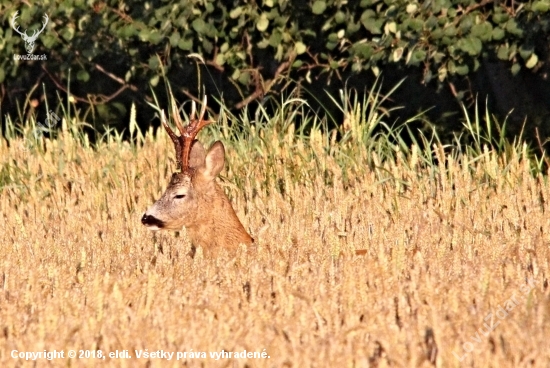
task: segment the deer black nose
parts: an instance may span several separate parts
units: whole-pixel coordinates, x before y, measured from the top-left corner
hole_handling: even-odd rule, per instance
[[[155,226],[159,228],[163,228],[164,226],[164,222],[151,215],[144,214],[141,219],[141,223],[146,226]]]

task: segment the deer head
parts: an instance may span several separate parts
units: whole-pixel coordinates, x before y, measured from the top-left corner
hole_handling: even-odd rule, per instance
[[[18,16],[18,12],[15,12],[11,19],[10,23],[12,27],[16,32],[20,34],[25,43],[25,47],[28,54],[32,53],[35,47],[35,41],[45,28],[47,24],[49,19],[47,15],[48,14],[44,14],[45,21],[43,23],[43,28],[38,31],[34,30],[32,36],[27,36],[27,30],[23,33],[19,31],[19,25],[16,29],[16,20]]]
[[[177,167],[180,171],[173,174],[165,192],[145,213],[141,219],[142,224],[153,230],[181,230],[184,226],[193,245],[202,247],[206,250],[215,249],[220,247],[234,249],[241,243],[248,245],[253,242],[236,215],[222,188],[216,182],[216,178],[225,165],[225,150],[223,145],[220,141],[214,142],[207,152],[202,144],[195,138],[200,130],[205,126],[214,122],[203,119],[206,110],[207,102],[205,95],[199,117],[196,119],[196,106],[193,101],[189,124],[184,128],[180,119],[176,105],[172,102],[172,114],[180,135],[176,135],[169,126],[163,111],[161,115],[162,124],[175,145]]]

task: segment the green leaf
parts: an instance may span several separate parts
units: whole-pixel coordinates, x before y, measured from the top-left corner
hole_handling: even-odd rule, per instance
[[[453,60],[449,60],[447,64],[447,69],[450,74],[455,74],[456,72],[456,65]]]
[[[48,34],[43,37],[41,37],[41,40],[43,44],[46,49],[50,49],[56,44],[57,40],[53,35]],[[0,47],[1,50],[4,47]]]
[[[348,23],[347,24],[346,31],[349,35],[353,34],[358,31],[361,27],[361,23],[360,22],[354,23],[355,22],[350,22]]]
[[[361,22],[365,28],[366,29],[371,33],[374,34],[381,34],[382,32],[375,19],[370,17],[368,18],[362,19]]]
[[[430,30],[438,26],[438,21],[436,17],[432,16],[431,16],[426,20],[425,25],[425,27]]]
[[[423,81],[423,83],[429,83],[433,78],[433,74],[431,70],[430,69],[426,69],[424,72]]]
[[[505,45],[501,45],[498,49],[497,54],[498,59],[503,60],[508,60],[509,58],[509,47]]]
[[[458,47],[463,51],[467,53],[472,56],[474,56],[479,55],[482,49],[482,44],[479,38],[471,36],[469,37],[463,38],[458,41]]]
[[[330,42],[330,41],[326,43],[326,48],[332,51],[338,44],[337,42]]]
[[[446,53],[440,52],[436,52],[431,54],[431,58],[438,64],[440,64],[445,57],[446,55]]]
[[[213,49],[214,45],[208,39],[204,38],[202,42],[202,46],[203,46],[205,52],[207,53],[211,53]]]
[[[362,14],[360,20],[363,21],[365,19],[369,18],[373,18],[377,15],[376,14],[372,9],[366,9]]]
[[[265,49],[268,45],[269,47],[269,40],[267,39],[263,39],[262,41],[258,42],[256,46],[261,49]]]
[[[408,14],[412,14],[416,12],[418,8],[418,5],[413,3],[409,3],[406,7],[406,11]]]
[[[230,18],[235,19],[239,17],[242,13],[243,7],[242,9],[242,5],[231,10],[229,13]]]
[[[473,70],[474,72],[478,70],[480,68],[481,64],[479,60],[480,59],[475,58],[477,59],[474,59],[474,65]]]
[[[538,62],[538,57],[534,52],[528,60],[527,60],[526,64],[525,64],[527,68],[531,69],[536,66],[536,65]]]
[[[149,57],[148,64],[150,69],[156,71],[159,66],[159,60],[157,56],[156,55]]]
[[[317,0],[313,3],[312,10],[313,14],[319,15],[324,13],[323,12],[325,11],[326,7],[326,2],[322,0]]]
[[[531,48],[526,48],[523,46],[522,45],[519,49],[519,54],[524,60],[530,57],[533,53],[533,49]]]
[[[157,75],[153,77],[150,80],[150,84],[154,87],[156,87],[158,85],[159,81],[159,75]]]
[[[298,55],[305,53],[307,50],[307,49],[306,45],[302,42],[297,42],[295,45],[295,50]]]
[[[519,28],[517,23],[515,19],[510,19],[506,24],[506,30],[510,33],[514,35],[520,36],[523,34],[523,30]]]
[[[112,112],[114,112],[114,113],[118,112],[120,114],[126,114],[127,110],[124,104],[119,102],[113,102],[111,105],[113,109],[117,110]]]
[[[281,42],[283,37],[282,36],[281,32],[277,30],[275,30],[271,35],[269,39],[269,42],[270,46],[275,47],[277,47]]]
[[[275,54],[275,58],[277,61],[281,61],[284,52],[283,48],[281,44],[280,43],[277,47],[277,50]]]
[[[484,22],[479,24],[475,24],[471,29],[471,35],[480,39],[484,41],[486,41],[491,40],[493,27],[492,26],[489,22]]]
[[[533,54],[534,50],[532,46],[529,46],[523,45],[519,48],[519,53],[520,55],[523,59],[527,59]]]
[[[129,38],[136,34],[136,30],[132,24],[129,24],[119,29],[121,30],[118,31],[119,36],[123,38]]]
[[[536,1],[532,4],[531,9],[533,12],[546,13],[549,9],[549,3],[547,0],[545,1]]]
[[[357,44],[353,45],[353,49],[357,55],[364,59],[369,59],[372,55],[374,51],[374,49],[369,44],[363,43],[359,43],[361,44]]]
[[[517,63],[516,63],[512,65],[511,70],[511,71],[513,75],[517,75],[521,69],[521,66]]]
[[[338,11],[335,15],[335,17],[334,18],[337,24],[341,24],[341,23],[345,22],[346,18],[346,14],[344,12],[340,11]]]
[[[71,41],[73,38],[75,33],[75,29],[73,27],[67,26],[68,27],[64,27],[60,32],[60,33],[64,40],[69,41]]]
[[[440,82],[442,82],[447,78],[447,74],[448,72],[446,67],[441,67],[438,71],[438,78]]]
[[[499,27],[495,27],[497,28],[493,28],[492,33],[492,39],[496,41],[502,40],[503,39],[505,35],[505,31],[501,28]]]
[[[257,31],[263,32],[268,29],[269,24],[269,20],[267,19],[267,15],[266,13],[262,13],[262,14],[258,19],[258,23],[257,21],[256,28],[259,30]]]
[[[163,37],[158,30],[154,30],[150,33],[149,37],[149,41],[153,44],[157,44],[161,41]]]
[[[332,33],[328,35],[328,38],[327,36],[329,42],[337,42],[339,38],[338,37],[337,33]]]
[[[463,64],[456,67],[456,73],[462,76],[467,75],[469,73],[469,69],[468,65]]]
[[[172,47],[176,47],[177,46],[180,39],[181,38],[179,32],[175,31],[170,37],[170,44]]]
[[[436,40],[441,39],[443,36],[443,31],[439,28],[435,28],[430,34],[431,37]]]
[[[416,65],[421,62],[425,60],[427,54],[425,53],[427,52],[421,49],[413,50],[409,63],[413,65]]]
[[[444,35],[450,37],[455,36],[457,32],[456,27],[454,25],[450,25],[452,26],[446,27],[443,31]]]
[[[431,7],[434,14],[437,14],[442,11],[440,10],[443,8],[448,8],[450,4],[446,4],[445,1],[441,0],[435,0],[431,2]]]
[[[192,27],[197,33],[202,34],[205,32],[206,28],[206,24],[203,19],[199,18],[196,18],[192,23]]]
[[[418,19],[411,19],[408,23],[408,28],[416,32],[420,32],[423,29],[424,23],[422,20]]]
[[[82,82],[87,82],[90,78],[90,76],[88,72],[84,70],[79,70],[77,74],[77,80],[84,81]]]
[[[389,34],[391,33],[395,34],[397,31],[397,24],[394,22],[390,22],[386,23],[384,28],[385,34]]]
[[[215,62],[216,64],[222,66],[224,65],[226,60],[225,59],[225,55],[223,53],[219,53],[216,55]]]
[[[217,35],[217,30],[215,26],[213,24],[207,23],[206,26],[206,30],[205,32],[206,36],[210,37],[211,38],[215,38]]]
[[[460,17],[461,20],[459,24],[459,28],[463,34],[464,34],[469,31],[474,24],[474,16],[471,14],[467,14],[463,17]]]
[[[506,13],[502,12],[495,12],[492,17],[493,22],[497,24],[500,24],[505,22],[508,21],[509,17],[510,16]]]
[[[179,40],[178,44],[178,48],[188,51],[192,50],[193,46],[193,40],[192,38],[186,39],[183,38]]]
[[[147,42],[149,38],[149,33],[150,33],[148,29],[146,27],[139,32],[139,37],[142,42]]]

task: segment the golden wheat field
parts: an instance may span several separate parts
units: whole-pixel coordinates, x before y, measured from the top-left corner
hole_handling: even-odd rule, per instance
[[[532,175],[520,152],[504,160],[489,150],[475,161],[455,161],[441,150],[437,170],[424,168],[414,154],[394,161],[380,161],[377,167],[344,174],[333,158],[314,144],[294,142],[275,144],[271,163],[259,151],[239,152],[227,144],[227,162],[221,181],[240,219],[256,240],[255,248],[240,248],[237,255],[223,252],[215,259],[206,258],[200,249],[192,260],[185,233],[149,232],[140,223],[140,216],[161,194],[174,167],[173,148],[165,134],[149,135],[137,148],[129,143],[105,142],[95,149],[82,146],[65,131],[57,140],[44,140],[42,150],[28,150],[22,140],[0,141],[1,188],[0,211],[0,366],[227,367],[550,367],[550,292],[548,288],[550,229],[550,185],[547,177]],[[296,172],[309,172],[321,165],[324,170],[296,181]],[[268,179],[267,169],[277,180]]]

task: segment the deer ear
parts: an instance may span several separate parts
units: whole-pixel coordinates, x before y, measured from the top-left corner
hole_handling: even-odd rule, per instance
[[[193,168],[197,168],[202,166],[205,164],[205,160],[206,154],[204,147],[198,140],[194,140],[191,148],[189,160],[189,167]]]
[[[210,148],[204,162],[204,166],[201,171],[203,176],[206,180],[210,181],[214,180],[216,176],[220,173],[224,166],[225,160],[225,150],[223,145],[220,141],[216,141]]]

